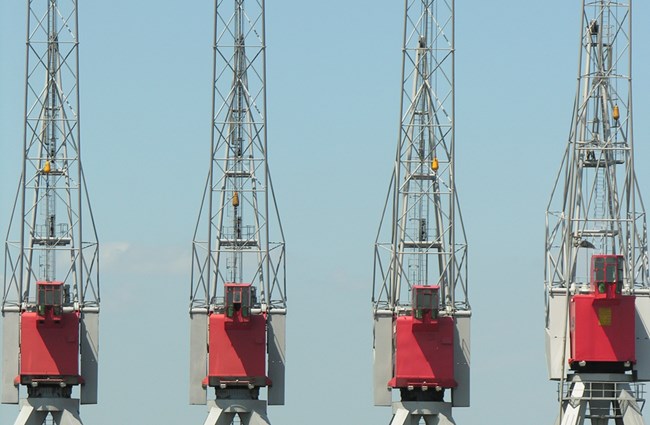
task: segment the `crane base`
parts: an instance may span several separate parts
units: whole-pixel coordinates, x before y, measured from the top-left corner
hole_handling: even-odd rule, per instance
[[[393,402],[393,417],[389,425],[418,425],[423,418],[427,425],[455,425],[452,415],[452,404],[445,402]]]
[[[563,395],[562,410],[560,417],[556,420],[555,425],[582,425],[586,423],[593,425],[608,425],[611,421],[617,425],[645,425],[641,412],[641,407],[644,400],[640,399],[643,393],[636,383],[630,382],[630,375],[620,374],[575,374],[562,391]]]
[[[18,417],[13,425],[43,425],[48,415],[51,415],[56,425],[83,425],[79,415],[79,406],[80,404],[78,399],[60,398],[29,398],[20,400],[21,409]]]
[[[239,417],[241,425],[271,425],[267,415],[267,402],[263,400],[255,400],[245,399],[241,400],[225,399],[219,399],[217,401],[208,401],[209,414],[203,425],[231,425],[235,417]]]

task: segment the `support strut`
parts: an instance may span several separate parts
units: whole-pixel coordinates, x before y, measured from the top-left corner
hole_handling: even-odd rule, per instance
[[[576,374],[562,391],[563,396],[562,407],[562,413],[555,423],[557,425],[582,425],[586,423],[593,425],[608,425],[612,419],[615,425],[645,425],[641,412],[641,406],[644,400],[640,398],[642,392],[638,384],[630,382],[630,375],[600,374]]]
[[[209,415],[203,425],[231,425],[236,416],[238,416],[242,425],[271,425],[267,415],[267,402],[263,400],[251,400],[247,399],[241,400],[233,400],[230,399],[226,400],[208,401]]]
[[[18,417],[13,425],[43,425],[48,415],[51,414],[55,425],[83,425],[79,415],[79,407],[80,403],[78,399],[60,398],[29,398],[20,400],[21,409]]]
[[[418,425],[423,418],[427,425],[455,425],[452,415],[452,404],[445,402],[395,402],[393,405],[393,416],[390,425]]]

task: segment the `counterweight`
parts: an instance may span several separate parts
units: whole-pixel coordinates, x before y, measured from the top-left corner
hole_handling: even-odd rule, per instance
[[[215,2],[213,97],[210,167],[194,238],[190,312],[192,326],[190,403],[206,404],[206,388],[216,388],[216,401],[210,401],[211,411],[207,424],[220,420],[236,420],[233,405],[247,406],[238,415],[243,424],[266,423],[266,401],[258,400],[260,388],[268,387],[269,404],[284,404],[284,327],[286,310],[284,238],[275,200],[267,159],[265,6],[263,1],[219,0]]]
[[[375,325],[375,405],[391,405],[391,389],[399,389],[402,403],[395,404],[393,424],[409,423],[411,417],[436,416],[443,423],[451,423],[451,403],[444,402],[445,389],[451,389],[454,406],[469,406],[469,330],[470,310],[467,288],[467,245],[455,186],[454,1],[406,0],[405,7],[400,130],[394,169],[376,243],[373,298]],[[424,414],[411,402],[425,402],[430,413]],[[428,348],[419,350],[421,344]]]
[[[637,403],[641,391],[637,382],[649,379],[647,318],[650,318],[646,217],[634,169],[631,62],[632,2],[620,2],[583,0],[578,82],[569,139],[547,211],[545,274],[547,355],[550,379],[560,380],[561,394],[560,424],[582,424],[586,418],[592,418],[592,423],[606,424],[609,417],[623,424],[643,423]],[[598,390],[606,395],[597,398]]]
[[[28,398],[22,401],[21,413],[16,423],[43,423],[50,415],[57,424],[81,424],[78,413],[79,400],[71,399],[71,388],[78,384],[81,388],[81,404],[95,404],[97,397],[97,364],[99,299],[98,243],[81,161],[79,98],[79,52],[77,0],[40,0],[28,2],[24,139],[22,172],[6,242],[4,287],[2,308],[4,317],[3,359],[5,366],[2,376],[3,403],[18,403],[18,383],[27,386]]]

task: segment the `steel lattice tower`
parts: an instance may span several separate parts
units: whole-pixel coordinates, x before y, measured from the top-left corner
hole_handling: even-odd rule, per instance
[[[28,398],[21,401],[22,409],[16,424],[44,422],[50,414],[56,424],[81,424],[78,414],[80,400],[70,399],[73,386],[80,385],[82,404],[95,404],[97,397],[97,364],[99,299],[98,243],[81,161],[79,98],[79,49],[77,0],[29,0],[27,4],[27,43],[23,167],[6,242],[3,302],[3,340],[2,403],[18,403],[18,385],[13,382],[16,376],[28,390]]]
[[[394,169],[376,243],[373,298],[375,322],[375,405],[391,405],[391,389],[400,389],[402,403],[393,403],[394,413],[393,424],[410,423],[411,418],[438,416],[439,423],[451,423],[451,403],[443,402],[444,388],[452,389],[453,406],[469,406],[469,326],[470,310],[467,288],[467,245],[455,186],[454,1],[406,0],[405,6],[400,129]],[[435,297],[425,311],[434,310],[434,321],[449,327],[450,337],[455,342],[444,364],[439,359],[410,357],[408,341],[418,339],[408,331],[400,332],[401,320],[421,320],[419,293]],[[408,363],[422,366],[420,370],[400,371],[402,360],[408,358]],[[424,369],[429,361],[434,362],[433,371]],[[410,373],[409,378],[400,383],[401,376]],[[391,242],[383,242],[387,236]]]
[[[233,405],[246,406],[238,413],[243,424],[266,423],[266,401],[258,400],[260,388],[268,386],[269,404],[284,404],[284,320],[286,312],[284,239],[267,161],[265,7],[264,0],[216,0],[215,5],[213,100],[210,168],[194,238],[191,294],[192,354],[190,402],[194,404],[206,404],[206,387],[216,387],[216,401],[209,403],[212,407],[207,423],[215,423],[220,416],[232,421],[236,415]],[[258,349],[245,345],[255,338],[266,338],[266,345],[254,359],[249,356]],[[226,329],[230,326],[242,326],[243,331],[236,337]],[[230,351],[219,350],[228,339],[234,348]],[[245,370],[236,368],[233,363],[243,364]],[[206,352],[206,345],[211,347],[210,353]]]
[[[550,378],[560,381],[561,406],[559,424],[581,424],[589,417],[592,424],[604,425],[614,418],[617,424],[643,424],[637,401],[641,396],[641,388],[636,382],[650,379],[646,324],[650,313],[646,224],[646,217],[634,169],[632,106],[632,10],[631,1],[583,0],[578,79],[572,122],[568,143],[547,211],[545,274],[547,358]],[[603,351],[600,347],[610,347],[611,352]]]

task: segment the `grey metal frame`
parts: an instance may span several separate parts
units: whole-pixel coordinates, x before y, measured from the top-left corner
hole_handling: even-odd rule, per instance
[[[590,374],[574,374],[570,381],[558,386],[558,399],[562,407],[562,412],[555,424],[560,425],[583,425],[587,419],[594,425],[606,425],[611,420],[618,425],[645,425],[641,412],[645,403],[645,392],[644,385],[633,382],[630,375]]]
[[[637,363],[634,367],[638,380],[648,380],[648,357],[638,355],[649,351],[647,325],[650,318],[649,298],[650,294],[646,224],[646,215],[634,168],[632,96],[632,1],[582,0],[578,79],[572,122],[568,142],[547,209],[546,218],[545,271],[546,325],[546,343],[549,377],[560,381],[561,387],[568,376],[567,364],[569,353],[569,302],[572,295],[588,291],[591,253],[620,254],[625,255],[623,293],[637,296]],[[565,407],[560,403],[560,422],[565,423]]]
[[[14,306],[25,308],[35,303],[35,293],[31,290],[36,280],[58,280],[70,285],[72,303],[79,307],[99,307],[99,254],[97,237],[81,160],[78,62],[79,55],[77,0],[51,0],[47,2],[28,1],[24,145],[23,169],[6,240],[3,307]],[[39,255],[42,261],[37,262],[34,255]],[[49,161],[50,172],[44,171]],[[30,203],[27,199],[27,194],[33,198]]]
[[[209,412],[208,417],[204,423],[204,425],[264,425],[271,425],[267,416],[266,409],[266,402],[262,400],[218,400],[208,402]]]
[[[634,169],[632,118],[631,62],[631,3],[583,0],[582,25],[577,93],[568,143],[547,210],[545,284],[547,292],[556,287],[565,288],[588,283],[589,263],[578,255],[594,248],[601,252],[623,254],[626,259],[624,286],[626,291],[648,287],[647,235],[645,230],[646,216]],[[599,32],[590,34],[591,22],[598,22]],[[616,105],[621,115],[617,121],[612,118],[613,110]]]
[[[426,425],[456,425],[452,417],[452,407],[451,403],[447,403],[441,402],[437,403],[425,402],[400,402],[393,405],[393,417],[389,425],[420,425],[423,420]]]
[[[455,4],[453,0],[405,0],[399,134],[394,167],[376,240],[373,277],[374,349],[374,397],[376,405],[392,405],[392,394],[387,382],[393,377],[394,349],[394,321],[397,316],[411,314],[410,292],[413,285],[440,285],[440,315],[454,317],[456,325],[455,346],[457,387],[452,393],[450,406],[469,406],[470,360],[470,324],[471,312],[468,295],[467,242],[455,182]],[[428,409],[435,411],[447,408],[437,403],[429,403]],[[426,421],[434,420],[432,415]]]
[[[191,308],[219,309],[223,307],[223,284],[227,282],[250,283],[257,287],[260,307],[264,312],[286,309],[286,296],[284,235],[278,212],[267,160],[266,91],[266,53],[264,0],[216,0],[215,5],[214,25],[213,98],[213,124],[211,132],[210,167],[193,242],[191,300]],[[236,208],[233,204],[236,192],[239,204]]]
[[[401,87],[400,130],[393,173],[377,237],[375,256],[373,300],[376,310],[387,309],[408,308],[411,285],[441,285],[441,307],[448,312],[469,310],[467,287],[467,243],[455,183],[455,124],[454,1],[406,0],[405,5],[404,36]],[[435,158],[438,162],[438,170],[431,169]],[[381,242],[388,236],[391,242]]]
[[[14,425],[40,425],[47,424],[48,418],[51,418],[53,424],[60,425],[83,425],[79,415],[79,400],[75,399],[51,398],[30,398],[22,400],[20,413]]]
[[[6,240],[2,310],[4,320],[3,345],[2,403],[18,403],[18,389],[12,382],[19,368],[20,311],[35,311],[36,291],[32,290],[37,281],[62,281],[70,291],[63,308],[81,313],[80,362],[85,381],[81,389],[82,404],[94,404],[97,400],[98,322],[100,297],[99,274],[99,245],[81,161],[79,90],[79,49],[77,0],[28,1],[27,6],[27,32],[23,166]],[[57,413],[51,413],[56,421],[64,420]],[[65,405],[70,399],[62,397],[61,402]],[[32,403],[29,398],[23,404]]]

